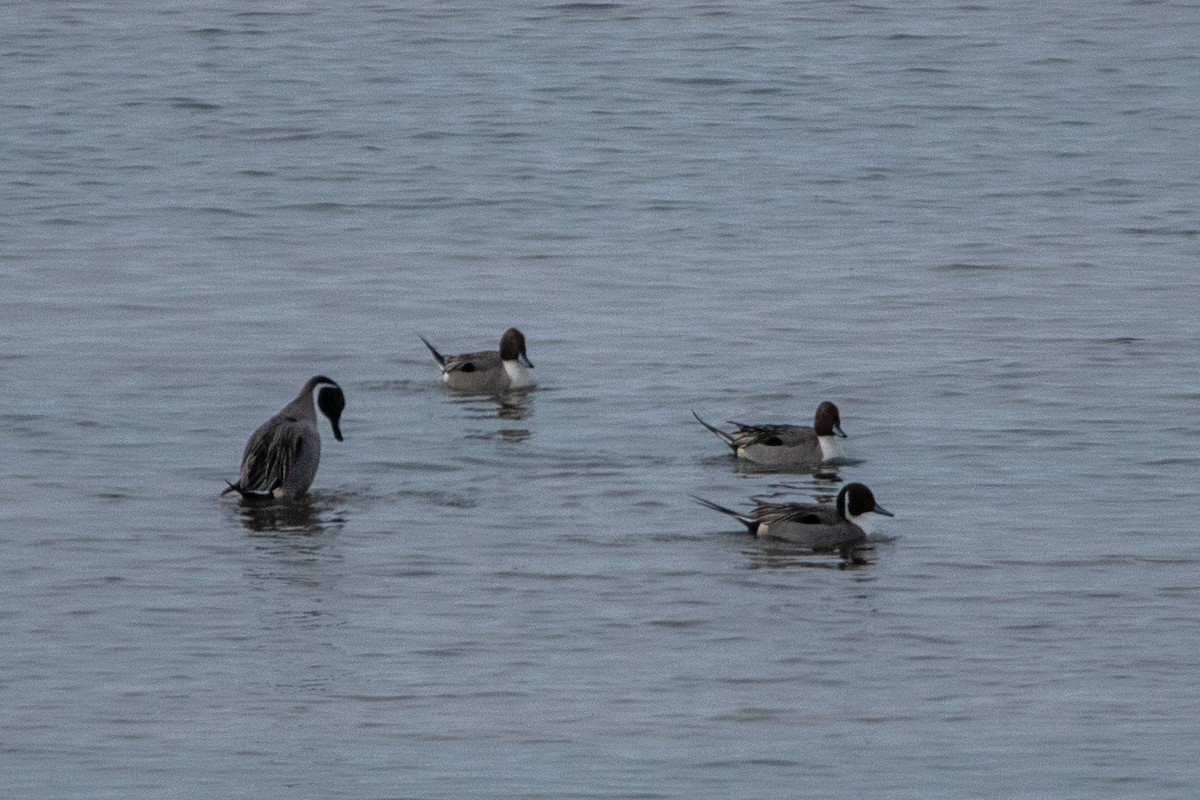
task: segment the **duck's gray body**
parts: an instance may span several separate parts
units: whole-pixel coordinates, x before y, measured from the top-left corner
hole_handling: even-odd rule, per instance
[[[306,382],[297,397],[279,412],[256,429],[249,439],[244,450],[238,481],[227,488],[222,494],[235,491],[244,497],[293,498],[304,494],[313,483],[320,461],[321,442],[317,425],[316,406],[329,418],[336,440],[342,440],[339,424],[340,413],[345,404],[344,395],[337,383],[323,376],[315,376]]]
[[[441,354],[425,337],[420,337],[441,367],[443,384],[457,391],[473,394],[499,394],[533,387],[536,382],[530,370],[534,366],[527,357],[525,339],[521,331],[511,327],[502,335],[498,351],[487,351],[448,356]]]
[[[846,437],[840,426],[840,412],[834,403],[826,401],[820,404],[814,417],[814,427],[785,424],[758,425],[729,422],[737,427],[737,432],[730,433],[706,422],[693,412],[697,420],[729,445],[738,458],[772,467],[813,467],[837,457],[838,451],[837,439]]]
[[[864,544],[869,526],[866,517],[871,513],[892,516],[890,512],[878,505],[870,489],[860,483],[851,483],[840,489],[835,505],[792,503],[759,503],[747,516],[699,497],[694,498],[703,505],[737,519],[755,536],[784,540],[815,551],[843,550]]]

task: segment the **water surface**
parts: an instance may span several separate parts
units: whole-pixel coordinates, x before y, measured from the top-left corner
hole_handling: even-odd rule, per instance
[[[1200,436],[1198,334],[1197,8],[1183,3],[845,5],[688,3],[663,9],[620,3],[140,6],[16,3],[0,36],[5,92],[0,104],[0,387],[0,538],[0,774],[12,797],[193,797],[1190,797],[1195,788],[1200,547],[1192,523]],[[320,372],[346,387],[345,443],[327,436],[312,497],[287,508],[247,508],[219,495],[250,432]],[[745,508],[751,496],[828,497],[845,480],[863,480],[896,515],[863,568],[753,540],[687,495]],[[818,476],[740,469],[691,417],[807,422],[821,399],[839,403],[853,462]],[[516,407],[444,394],[420,334],[446,352],[486,348],[512,324],[524,329],[541,387]]]

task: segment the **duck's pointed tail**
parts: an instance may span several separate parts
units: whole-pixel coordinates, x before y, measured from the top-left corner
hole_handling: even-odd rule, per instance
[[[738,512],[695,495],[689,495],[693,500],[707,508],[722,513],[735,519],[745,526],[750,533],[755,533],[758,527],[758,522]]]
[[[270,499],[274,497],[273,491],[264,493],[264,492],[251,491],[243,488],[240,483],[232,483],[226,480],[227,488],[221,492],[221,497],[231,492],[235,492],[243,499],[257,500]]]
[[[696,420],[707,429],[715,434],[736,452],[737,447],[734,443],[734,436],[727,432],[705,421],[693,410],[692,413]]]
[[[421,340],[431,352],[433,356],[440,366],[445,367],[446,359],[430,342],[423,337],[419,336]]]

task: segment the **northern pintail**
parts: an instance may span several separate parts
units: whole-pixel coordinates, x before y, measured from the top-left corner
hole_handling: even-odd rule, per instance
[[[509,328],[501,338],[498,352],[490,351],[444,356],[424,337],[420,337],[442,368],[442,380],[448,387],[459,391],[476,394],[501,394],[508,391],[533,387],[536,382],[530,370],[535,366],[527,359],[525,338],[522,332],[516,328]]]
[[[838,438],[847,437],[841,428],[839,409],[833,402],[825,401],[818,406],[812,427],[785,424],[751,425],[729,421],[739,429],[736,433],[730,433],[706,422],[693,411],[693,415],[699,422],[729,445],[737,457],[768,466],[815,466],[839,456]]]
[[[863,543],[871,529],[871,513],[890,517],[894,515],[877,504],[871,490],[862,483],[849,483],[842,487],[837,496],[835,505],[791,503],[759,503],[748,516],[693,495],[694,500],[709,508],[738,519],[753,535],[784,540],[814,550],[826,551],[852,548]]]
[[[250,437],[244,450],[238,482],[230,484],[222,493],[237,492],[243,497],[259,497],[292,498],[304,494],[312,484],[319,466],[321,444],[317,424],[316,407],[330,420],[334,436],[340,442],[343,438],[339,425],[340,415],[345,406],[344,394],[338,383],[318,374],[307,381],[296,398],[263,424]]]

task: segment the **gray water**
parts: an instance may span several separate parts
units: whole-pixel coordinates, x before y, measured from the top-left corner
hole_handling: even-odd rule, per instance
[[[0,31],[0,546],[0,794],[16,798],[303,797],[326,798],[1066,798],[1195,796],[1200,709],[1200,541],[1193,523],[1200,452],[1200,158],[1200,7],[1193,3],[808,3],[146,4],[8,3]],[[219,496],[249,434],[317,372],[338,379],[349,397],[340,444],[324,431],[323,463],[308,501],[256,510]],[[744,508],[754,495],[809,500],[862,480],[893,513],[865,564],[852,569],[749,537],[687,495]],[[852,459],[829,475],[742,470],[692,417],[807,422],[821,399],[839,403]],[[524,328],[541,387],[515,407],[445,394],[419,334],[450,352],[491,347],[510,324]]]

